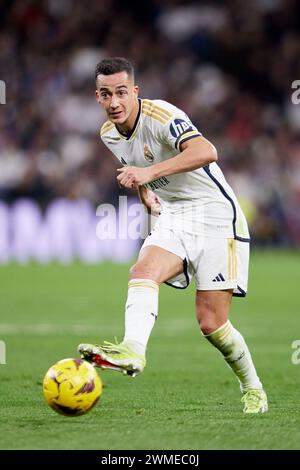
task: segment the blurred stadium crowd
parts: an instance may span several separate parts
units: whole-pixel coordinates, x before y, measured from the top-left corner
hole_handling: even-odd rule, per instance
[[[56,198],[87,199],[95,205],[105,202],[116,202],[120,192],[115,180],[117,162],[99,141],[99,128],[105,117],[94,97],[94,69],[97,62],[108,56],[126,56],[135,63],[141,97],[166,99],[184,110],[201,131],[218,148],[220,165],[238,195],[247,215],[254,241],[258,244],[300,246],[300,106],[292,103],[292,82],[300,78],[300,2],[296,0],[255,0],[246,3],[242,0],[210,1],[150,0],[137,4],[115,0],[91,0],[87,2],[76,0],[0,1],[0,79],[6,83],[7,91],[6,104],[0,106],[0,199],[9,204],[23,197],[36,199],[43,209]]]

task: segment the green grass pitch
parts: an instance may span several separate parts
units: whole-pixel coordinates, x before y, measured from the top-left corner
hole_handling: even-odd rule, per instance
[[[240,395],[237,381],[217,351],[200,335],[194,314],[194,285],[182,292],[163,285],[160,291],[159,316],[149,344],[146,370],[141,376],[131,379],[111,371],[100,371],[104,387],[103,395],[95,408],[88,414],[75,419],[58,415],[48,407],[42,395],[42,379],[49,366],[62,358],[77,357],[76,347],[79,342],[98,342],[104,339],[122,338],[123,331],[124,303],[126,299],[128,266],[108,264],[88,266],[82,264],[41,266],[35,265],[24,266],[10,265],[0,267],[0,339],[6,343],[6,365],[0,365],[0,398],[1,402],[0,449],[278,449],[299,449],[300,410],[299,405],[300,366],[292,363],[292,341],[300,339],[299,300],[299,253],[269,251],[252,253],[249,293],[246,299],[234,299],[230,321],[244,334],[269,397],[269,413],[258,416],[245,416],[241,411]]]

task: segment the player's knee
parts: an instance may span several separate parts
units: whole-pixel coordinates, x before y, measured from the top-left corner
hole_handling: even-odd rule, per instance
[[[200,323],[200,328],[203,334],[204,335],[208,335],[212,333],[217,330],[218,326],[214,323],[213,322],[209,322],[207,323]]]
[[[139,261],[133,265],[130,269],[129,274],[129,278],[132,279],[150,279],[158,283],[160,282],[160,275],[159,271],[155,267],[151,266],[146,262],[143,261]]]
[[[204,335],[207,335],[212,333],[219,328],[220,324],[219,326],[217,319],[216,320],[215,316],[211,310],[207,310],[201,309],[203,310],[198,310],[196,316],[201,330]]]

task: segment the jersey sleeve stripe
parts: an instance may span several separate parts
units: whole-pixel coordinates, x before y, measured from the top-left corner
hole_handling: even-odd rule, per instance
[[[114,124],[109,121],[105,123],[104,124],[101,128],[100,133],[100,135],[103,135],[104,134],[110,130],[114,127]]]
[[[175,144],[176,149],[178,149],[179,145],[184,142],[192,138],[197,137],[202,137],[202,134],[195,130],[195,131],[188,132],[178,137],[178,138]]]
[[[152,112],[152,111],[156,113],[156,114],[160,116],[167,121],[169,118],[155,106],[151,106],[147,104],[144,104],[143,107],[144,110],[147,111]]]
[[[113,124],[111,121],[107,121],[102,125],[102,129],[104,129],[104,128],[109,126]]]
[[[164,113],[168,118],[172,117],[172,114],[168,111],[160,106],[159,106],[152,102],[144,99],[143,102],[143,104],[147,105],[153,108],[155,108],[160,111]]]
[[[156,114],[155,113],[154,111],[150,111],[148,112],[145,110],[143,110],[143,114],[153,118],[162,123],[162,124],[166,124],[167,120],[162,119],[161,117]]]
[[[107,132],[107,131],[113,127],[114,127],[114,124],[110,124],[112,125],[106,126],[104,129],[102,126],[101,131],[101,133]]]
[[[102,130],[106,130],[106,129],[111,127],[115,125],[114,124],[110,122],[102,126]]]
[[[170,113],[168,113],[161,108],[152,103],[143,102],[143,107],[146,109],[156,110],[159,113],[163,115],[163,117],[167,119],[172,116]]]

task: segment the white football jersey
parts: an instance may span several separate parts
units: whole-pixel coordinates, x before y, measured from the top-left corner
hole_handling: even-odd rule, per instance
[[[245,218],[232,189],[227,182],[219,166],[214,162],[204,167],[188,172],[162,177],[149,183],[145,186],[156,193],[161,200],[163,213],[170,216],[170,227],[177,220],[181,225],[184,218],[185,230],[193,232],[201,231],[207,236],[236,238],[245,241],[249,241],[249,233]],[[105,122],[101,129],[101,138],[104,143],[114,154],[123,165],[145,167],[164,161],[180,153],[180,144],[190,139],[202,136],[183,111],[163,100],[157,100],[139,99],[139,112],[131,133],[127,136],[122,135],[111,121]]]

